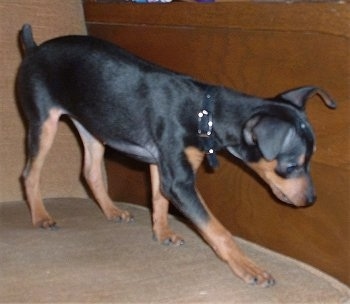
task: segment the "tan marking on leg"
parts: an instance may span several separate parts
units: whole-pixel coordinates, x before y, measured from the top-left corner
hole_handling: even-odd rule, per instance
[[[122,220],[128,222],[133,219],[129,212],[122,210],[115,206],[113,202],[110,198],[107,192],[103,179],[102,168],[104,152],[105,149],[103,144],[93,137],[81,124],[76,121],[74,121],[83,142],[84,150],[84,168],[83,170],[85,178],[97,202],[100,206],[107,219],[112,220]]]
[[[198,172],[197,171],[203,160],[204,156],[204,152],[203,152],[192,146],[190,146],[186,148],[185,151],[186,156],[192,167],[194,172]]]
[[[28,159],[26,167],[23,174],[24,184],[27,199],[31,212],[32,222],[35,227],[49,228],[55,226],[55,222],[54,221],[45,208],[40,191],[40,184],[41,172],[47,155],[53,143],[57,131],[59,118],[62,113],[60,110],[52,109],[47,120],[43,123],[39,140],[39,147],[37,155],[33,159]]]
[[[153,230],[154,236],[160,243],[167,244],[182,245],[184,242],[183,238],[171,230],[168,223],[168,217],[169,201],[165,198],[161,192],[160,187],[160,180],[158,168],[156,165],[152,164],[150,167],[152,194],[153,213],[152,214],[153,226]]]
[[[293,204],[296,206],[304,206],[306,203],[306,193],[309,186],[309,183],[306,177],[307,176],[303,176],[295,178],[283,178],[277,175],[275,171],[277,164],[277,160],[269,161],[262,159],[258,162],[254,163],[250,163],[249,165],[271,188],[276,197],[285,202]],[[305,159],[304,157],[300,157],[299,162],[303,163]]]
[[[226,229],[223,226],[212,214],[208,223],[200,228],[200,231],[204,238],[214,250],[221,259],[228,263],[233,272],[240,278],[247,283],[266,287],[270,286],[274,284],[274,280],[271,275],[259,267],[244,254],[238,246],[230,232]]]

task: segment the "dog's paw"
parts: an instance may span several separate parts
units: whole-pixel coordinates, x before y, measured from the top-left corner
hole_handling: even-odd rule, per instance
[[[106,214],[107,219],[113,221],[120,223],[123,222],[129,223],[134,221],[134,218],[132,214],[127,211],[123,210],[120,209],[114,206],[113,208],[109,209],[107,213]]]
[[[33,222],[33,226],[37,228],[48,229],[53,230],[57,230],[58,228],[57,224],[56,223],[52,218],[48,217],[46,218],[44,218],[36,220]]]
[[[275,285],[275,279],[267,272],[263,270],[254,264],[251,260],[244,256],[239,259],[229,263],[232,269],[236,274],[239,277],[249,285],[254,285],[262,287],[270,287]]]
[[[153,239],[164,245],[170,246],[168,245],[180,246],[185,244],[185,242],[183,238],[171,230],[167,228],[165,229],[160,230],[162,231],[157,230],[156,232],[154,229],[153,234]]]

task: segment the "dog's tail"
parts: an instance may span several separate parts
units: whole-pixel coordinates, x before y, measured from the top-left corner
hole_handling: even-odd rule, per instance
[[[19,36],[23,54],[26,55],[30,54],[33,50],[37,48],[37,44],[35,42],[33,38],[32,29],[30,24],[24,24],[21,31]]]

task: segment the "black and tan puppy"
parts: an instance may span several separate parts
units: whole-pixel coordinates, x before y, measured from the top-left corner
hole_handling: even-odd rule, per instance
[[[267,100],[247,95],[222,87],[203,84],[189,77],[169,71],[142,60],[112,44],[95,38],[84,36],[67,36],[54,39],[37,46],[33,39],[30,25],[25,25],[20,35],[24,51],[24,59],[20,67],[18,77],[18,95],[28,122],[28,160],[24,173],[24,184],[34,226],[47,228],[55,226],[55,222],[45,209],[40,193],[39,181],[45,158],[52,144],[60,117],[65,114],[72,119],[82,139],[85,150],[84,165],[84,175],[96,199],[107,218],[128,221],[132,218],[128,212],[118,209],[108,196],[102,178],[101,167],[105,144],[150,164],[153,196],[153,230],[156,238],[161,242],[183,243],[182,239],[167,226],[168,199],[195,224],[199,231],[220,257],[229,264],[235,274],[248,283],[266,286],[274,284],[272,276],[258,267],[243,254],[237,246],[232,236],[209,211],[195,186],[196,172],[206,154],[212,166],[218,164],[214,153],[221,149],[226,149],[256,171],[269,185],[276,196],[284,202],[298,206],[305,206],[313,204],[316,196],[309,173],[310,158],[314,150],[314,134],[304,112],[305,101],[312,95],[319,94],[329,108],[334,108],[335,104],[325,92],[318,88],[311,86],[294,89]]]

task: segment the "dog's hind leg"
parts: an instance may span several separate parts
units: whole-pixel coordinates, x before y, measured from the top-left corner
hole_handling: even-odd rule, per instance
[[[103,144],[90,134],[80,123],[73,119],[73,121],[81,137],[84,148],[84,168],[83,170],[84,176],[97,202],[108,220],[124,221],[128,222],[133,219],[129,212],[121,210],[114,205],[108,194],[104,183],[102,170],[103,158],[105,149]]]
[[[49,228],[53,228],[56,224],[47,211],[44,206],[40,191],[40,178],[45,159],[53,143],[55,135],[57,131],[58,121],[62,111],[53,108],[43,123],[34,122],[33,120],[29,120],[28,139],[28,159],[23,175],[24,185],[27,199],[31,212],[32,222],[35,227]]]
[[[161,243],[167,245],[172,244],[176,245],[180,245],[184,244],[183,238],[171,230],[168,223],[168,215],[169,201],[165,198],[161,192],[160,185],[160,179],[157,165],[151,164],[150,167],[151,179],[152,193],[153,215],[152,213],[153,226],[153,230],[154,238]]]

